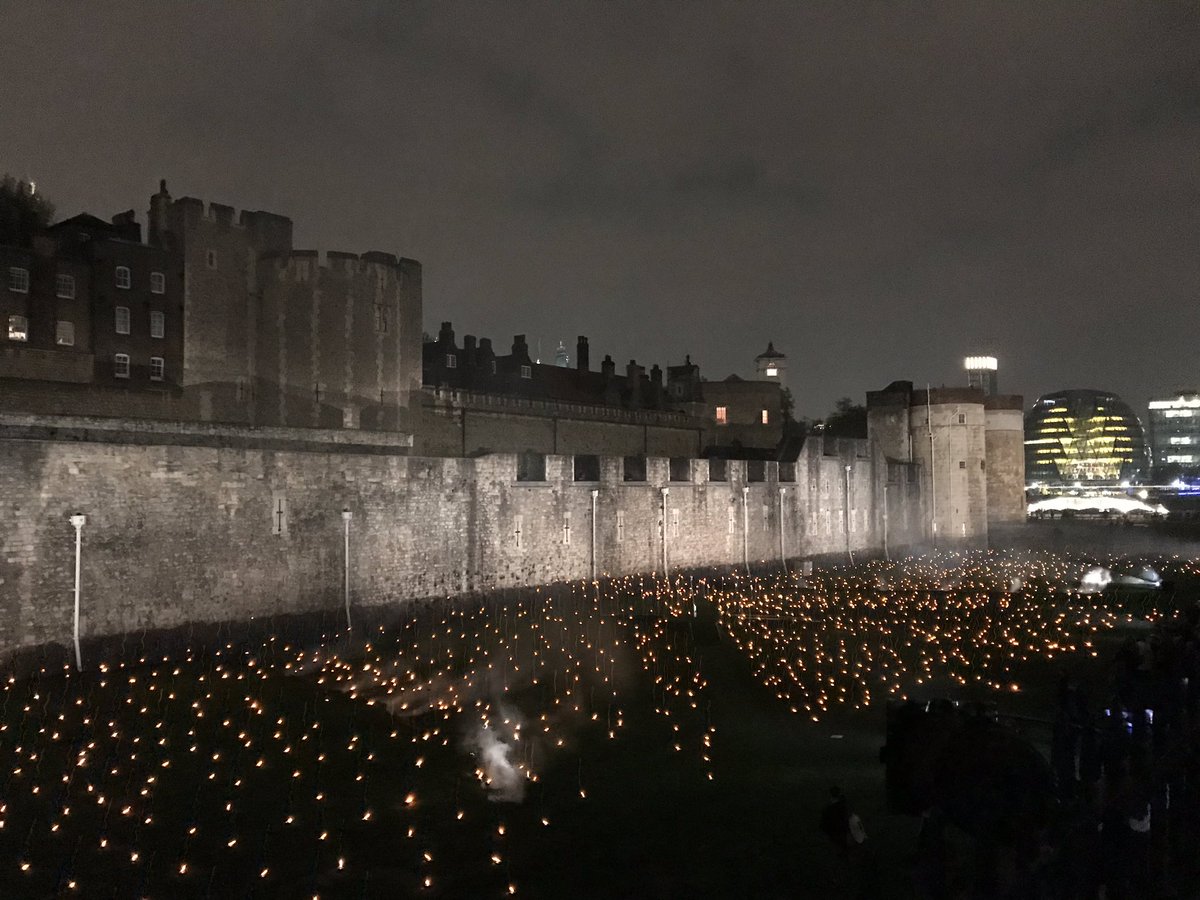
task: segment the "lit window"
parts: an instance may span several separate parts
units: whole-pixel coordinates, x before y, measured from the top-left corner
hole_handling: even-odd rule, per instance
[[[130,312],[129,307],[119,306],[115,308],[115,331],[117,334],[126,335],[130,334]]]
[[[773,366],[768,366],[765,371],[766,377],[775,377],[778,375],[778,371],[777,367]]]
[[[118,266],[115,270],[115,283],[117,288],[128,289],[131,287],[131,277],[130,268],[123,266]]]
[[[114,376],[118,378],[129,378],[130,372],[130,357],[126,354],[116,354],[114,357]]]
[[[165,314],[160,311],[150,311],[150,331],[151,337],[160,339],[164,337],[165,331]]]
[[[29,273],[28,269],[21,267],[9,267],[9,290],[20,293],[28,293],[29,287]]]
[[[150,362],[150,379],[154,381],[159,381],[163,380],[165,368],[164,358],[160,357],[151,357]]]
[[[769,413],[768,409],[763,409],[761,412],[761,424],[766,425],[770,424],[769,417]]]
[[[521,365],[521,377],[524,379],[531,379],[532,375],[532,370],[531,366],[527,365]]]
[[[8,339],[11,341],[19,341],[23,342],[28,340],[28,320],[25,316],[15,315],[10,315],[8,319]]]
[[[62,346],[74,346],[75,340],[74,326],[73,322],[60,320],[57,322],[56,335],[56,344]]]
[[[455,354],[446,354],[446,367],[452,369],[457,367],[457,362]]]
[[[206,253],[206,262],[207,268],[216,270],[217,266],[217,256],[215,250],[208,250]]]
[[[150,277],[150,289],[152,294],[165,294],[165,275],[161,272],[151,272]]]
[[[727,424],[727,407],[723,406],[717,406],[715,412],[715,422],[722,425]]]
[[[76,295],[76,291],[75,280],[73,276],[65,274],[58,274],[56,277],[56,297],[64,299],[74,299]]]

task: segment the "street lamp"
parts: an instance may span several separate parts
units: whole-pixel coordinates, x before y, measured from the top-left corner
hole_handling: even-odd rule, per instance
[[[349,572],[350,560],[350,550],[349,539],[352,514],[348,507],[342,510],[342,518],[344,522],[344,599],[348,631],[352,629],[350,614],[350,576]]]
[[[81,588],[81,545],[82,529],[86,522],[86,515],[76,513],[70,516],[70,521],[75,529],[75,565],[74,598],[73,633],[77,671],[82,671],[80,644],[80,610]]]

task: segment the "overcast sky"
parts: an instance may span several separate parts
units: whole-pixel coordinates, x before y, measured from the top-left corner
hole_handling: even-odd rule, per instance
[[[491,336],[500,349],[521,331],[549,359],[558,341],[589,335],[593,357],[667,365],[690,353],[708,378],[748,372],[769,339],[788,356],[798,413],[821,416],[839,396],[861,397],[895,379],[958,385],[965,353],[991,353],[1001,360],[1001,387],[1027,396],[1069,387],[1109,388],[1140,407],[1150,395],[1200,383],[1200,3],[1080,3],[589,3],[64,3],[0,0],[0,170],[34,178],[62,215],[136,208],[141,219],[161,176],[174,193],[291,215],[302,248],[393,251],[424,263],[425,330],[452,319],[458,333]]]

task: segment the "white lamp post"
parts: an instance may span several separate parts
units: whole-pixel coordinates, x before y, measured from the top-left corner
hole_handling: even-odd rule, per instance
[[[743,486],[742,490],[743,508],[743,563],[748,576],[750,572],[748,561],[748,497],[750,490],[748,486]]]
[[[350,613],[350,546],[349,541],[352,513],[347,507],[342,510],[342,518],[344,522],[344,598],[348,631],[352,629]]]
[[[81,541],[82,529],[86,522],[86,516],[82,514],[73,514],[69,519],[75,530],[75,565],[74,598],[73,633],[77,671],[82,671],[80,644],[80,611],[81,589]]]
[[[669,488],[661,487],[662,521],[662,560],[665,580],[669,577],[667,541],[667,501],[669,493]]]
[[[597,525],[596,521],[598,494],[598,489],[592,489],[590,493],[591,495],[591,578],[594,583],[596,579],[597,564],[596,557],[596,543]]]
[[[784,515],[784,499],[787,489],[784,487],[779,487],[779,531],[781,562],[783,566],[785,574],[787,574],[787,562],[785,536]]]

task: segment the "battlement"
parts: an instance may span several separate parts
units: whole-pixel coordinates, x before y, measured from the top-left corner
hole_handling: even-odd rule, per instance
[[[243,235],[248,242],[265,251],[277,253],[290,251],[292,246],[293,224],[291,219],[283,215],[261,210],[238,210],[231,206],[215,202],[208,202],[192,197],[184,197],[170,202],[172,222],[175,230],[191,231],[206,226],[227,233]]]
[[[398,273],[409,273],[415,268],[419,270],[419,262],[382,251],[368,251],[361,254],[346,251],[306,249],[296,249],[285,252],[266,253],[262,257],[262,261],[273,263],[275,272],[281,276],[305,279],[320,271],[338,275],[351,276],[378,268],[394,270]]]

